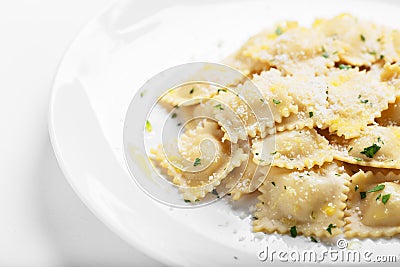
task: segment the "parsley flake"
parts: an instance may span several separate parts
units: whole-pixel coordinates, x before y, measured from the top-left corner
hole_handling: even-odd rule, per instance
[[[275,34],[279,36],[279,34],[280,36],[283,32],[282,28],[278,26],[275,31]]]
[[[326,228],[326,231],[330,234],[332,235],[332,229],[337,227],[336,226],[335,224],[329,224],[328,228]]]
[[[294,238],[297,236],[297,231],[296,226],[292,226],[290,229],[291,236]]]
[[[372,144],[374,145],[364,148],[364,150],[359,153],[363,154],[369,158],[373,158],[374,155],[379,151],[381,147],[375,144]]]
[[[192,201],[185,199],[184,198],[184,202],[189,203]]]
[[[355,185],[355,192],[358,191],[359,187],[359,185]]]
[[[385,194],[387,195],[383,195],[381,200],[384,205],[386,205],[386,204],[390,198],[391,196],[391,194]]]
[[[351,68],[351,66],[344,64],[340,64],[339,67],[340,70],[347,70]]]
[[[385,187],[385,185],[384,184],[380,184],[374,187],[374,188],[367,191],[366,193],[368,193],[380,191],[384,189]]]
[[[310,236],[310,241],[316,243],[318,243],[318,241],[316,240],[317,239],[312,236]]]
[[[191,94],[193,94],[195,88],[194,87],[188,92]]]
[[[362,34],[360,34],[360,37],[361,41],[365,42],[366,40],[365,36]]]
[[[220,104],[218,104],[213,107],[217,108],[222,111],[223,110],[224,110],[223,106]]]
[[[212,194],[217,196],[217,198],[221,198],[220,197],[216,189],[213,189],[211,193],[212,193]]]
[[[171,118],[173,119],[177,117],[177,114],[176,113],[172,113]]]
[[[309,117],[312,118],[314,114],[312,113],[314,112],[309,112]]]
[[[273,99],[273,103],[276,104],[276,105],[281,103],[281,101],[279,100]]]
[[[221,92],[219,91],[227,92],[227,89],[221,88],[217,90],[217,93]]]
[[[273,184],[271,185],[276,186],[275,182],[274,181],[270,183]]]
[[[380,199],[381,195],[380,193],[376,198],[376,201]]]
[[[194,167],[195,165],[195,167],[199,165],[201,165],[201,159],[200,158],[196,158],[193,164]]]
[[[366,192],[360,192],[360,195],[361,199],[367,198],[366,197]]]

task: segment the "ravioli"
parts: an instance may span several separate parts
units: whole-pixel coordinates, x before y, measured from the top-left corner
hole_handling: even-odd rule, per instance
[[[329,237],[342,233],[341,228],[344,224],[343,218],[348,189],[348,180],[349,176],[335,164],[326,164],[322,168],[314,169],[307,171],[295,171],[274,167],[268,176],[262,187],[259,190],[263,193],[259,197],[260,203],[257,204],[257,210],[255,214],[256,219],[253,225],[254,231],[259,232],[271,233],[275,232],[282,233],[288,233],[292,227],[296,227],[297,232],[309,236],[311,235],[319,237]]]
[[[329,127],[329,131],[339,136],[343,136],[347,139],[359,136],[361,131],[366,128],[369,124],[373,123],[375,118],[380,117],[382,111],[388,108],[388,104],[395,102],[395,91],[394,87],[385,83],[373,79],[373,76],[364,71],[350,70],[336,70],[330,72],[327,78],[328,84],[328,95],[329,109],[332,113],[327,116],[325,124]]]
[[[400,233],[400,186],[399,182],[400,176],[399,172],[391,172],[384,174],[377,170],[365,172],[361,170],[352,176],[349,194],[345,221],[346,221],[345,232],[346,237],[368,237],[391,236]]]
[[[268,136],[266,140],[260,139],[254,139],[252,147],[253,159],[254,162],[262,166],[269,165],[290,169],[295,169],[302,170],[306,168],[310,169],[316,165],[322,166],[325,162],[330,162],[333,160],[333,156],[330,150],[329,142],[324,137],[320,135],[313,129],[304,129],[302,130],[296,130],[280,132],[273,136]],[[275,140],[275,149],[272,153],[268,154],[270,150],[269,148],[273,142]]]
[[[361,134],[360,137],[348,140],[338,138],[334,138],[332,142],[334,150],[334,158],[338,160],[353,164],[364,166],[368,166],[380,168],[389,168],[400,169],[400,154],[397,152],[400,151],[400,127],[395,127],[368,126]]]
[[[171,148],[159,146],[158,149],[151,151],[155,156],[155,160],[159,162],[160,166],[166,169],[174,184],[179,186],[179,189],[182,194],[184,199],[193,202],[202,198],[220,184],[222,179],[224,179],[235,167],[239,167],[242,163],[248,159],[247,154],[237,144],[233,144],[228,141],[221,142],[223,134],[217,123],[204,120],[196,128],[184,133],[178,141],[179,145],[179,151],[175,150],[175,145]]]

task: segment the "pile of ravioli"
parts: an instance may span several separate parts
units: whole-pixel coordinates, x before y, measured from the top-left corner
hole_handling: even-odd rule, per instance
[[[343,233],[348,237],[372,237],[393,236],[400,233],[400,67],[400,31],[356,18],[346,13],[332,18],[315,20],[311,27],[304,27],[295,22],[283,22],[252,37],[233,55],[224,61],[244,73],[252,81],[237,84],[237,91],[245,95],[252,82],[262,93],[263,99],[254,99],[251,104],[261,110],[268,106],[273,116],[273,121],[259,121],[240,100],[240,95],[213,88],[188,88],[180,92],[170,92],[165,104],[176,108],[187,99],[206,99],[185,107],[184,112],[189,116],[209,114],[218,119],[217,122],[204,120],[184,132],[179,141],[182,155],[195,166],[207,163],[209,167],[197,173],[183,171],[171,164],[162,151],[162,145],[153,150],[154,159],[174,183],[182,187],[180,191],[185,201],[198,201],[215,191],[228,175],[241,175],[240,180],[229,193],[231,201],[239,201],[245,194],[256,194],[259,201],[254,216],[253,229],[257,232],[303,235],[318,238],[331,237]],[[201,158],[208,147],[204,146],[200,152],[200,142],[205,139],[210,140],[216,152],[213,158]],[[263,145],[275,142],[275,151],[266,155],[262,153]],[[251,178],[263,181],[256,193],[250,188]],[[250,145],[247,150],[242,144],[246,139]],[[234,125],[238,122],[245,125],[240,129]],[[245,162],[246,168],[238,169]]]

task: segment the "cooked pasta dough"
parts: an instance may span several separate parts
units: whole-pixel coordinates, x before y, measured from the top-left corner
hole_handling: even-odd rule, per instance
[[[344,224],[343,218],[348,189],[348,180],[349,176],[340,168],[335,164],[327,164],[320,168],[300,172],[274,167],[261,188],[259,190],[263,193],[259,198],[260,202],[257,206],[258,210],[255,214],[254,230],[269,233],[277,232],[280,233],[288,233],[291,227],[296,226],[298,233],[302,233],[306,235],[314,235],[320,237],[324,236],[329,237],[341,233],[341,228]]]
[[[173,149],[168,149],[161,146],[157,149],[152,151],[155,156],[155,160],[159,162],[161,166],[166,169],[174,184],[178,185],[180,190],[183,194],[184,200],[195,201],[202,198],[220,184],[223,179],[236,167],[240,166],[242,162],[247,160],[248,156],[237,144],[233,144],[228,141],[221,142],[223,134],[217,123],[205,120],[199,124],[197,128],[190,130],[182,135],[179,141],[181,145],[180,149],[181,153]],[[167,149],[168,153],[164,153]]]
[[[346,237],[368,237],[391,236],[400,233],[400,186],[399,182],[400,176],[399,172],[391,172],[384,174],[378,170],[365,172],[361,170],[351,177],[351,182],[345,219],[346,223],[345,230]]]
[[[329,143],[324,137],[319,135],[314,129],[304,129],[302,130],[296,130],[280,132],[273,136],[266,137],[267,141],[262,139],[254,139],[252,147],[253,158],[254,162],[260,165],[270,165],[290,169],[296,169],[301,170],[305,168],[311,168],[316,165],[320,166],[326,162],[330,162],[333,160],[333,156],[330,150]],[[272,138],[275,138],[275,151],[270,155],[264,151],[270,151],[267,147],[273,142]]]
[[[360,137],[348,140],[346,140],[339,138],[334,138],[332,142],[335,150],[334,155],[335,159],[354,164],[382,168],[391,168],[400,169],[400,154],[397,152],[400,151],[400,127],[394,127],[368,126],[364,131],[360,132]]]
[[[336,70],[330,72],[327,78],[329,87],[328,92],[328,98],[330,109],[333,112],[327,116],[326,123],[329,127],[329,132],[334,132],[339,136],[343,136],[347,139],[359,136],[361,130],[365,129],[367,125],[373,123],[375,118],[381,116],[381,112],[388,108],[388,104],[395,102],[395,91],[394,87],[385,83],[375,80],[366,71],[348,70]]]

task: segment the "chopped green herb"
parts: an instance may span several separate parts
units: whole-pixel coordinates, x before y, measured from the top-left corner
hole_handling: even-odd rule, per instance
[[[355,192],[358,191],[359,187],[359,185],[355,185]]]
[[[373,158],[374,155],[379,151],[381,147],[375,144],[372,145],[372,146],[364,148],[364,150],[359,153],[366,155],[369,158]]]
[[[171,117],[172,119],[177,117],[177,114],[176,113],[172,113]]]
[[[361,41],[365,42],[365,40],[366,40],[364,35],[362,34],[360,34],[360,37]]]
[[[178,127],[182,125],[182,123],[178,123],[177,125]]]
[[[184,202],[189,203],[192,201],[185,199],[184,198]]]
[[[179,105],[174,105],[175,110],[176,109],[179,109]]]
[[[309,112],[309,117],[312,118],[314,114],[312,113],[314,112]]]
[[[275,104],[279,104],[282,102],[279,100],[273,99],[273,103]]]
[[[376,55],[376,51],[370,51],[369,54],[374,55]]]
[[[217,90],[217,93],[221,92],[219,91],[227,92],[227,89],[221,88]]]
[[[231,193],[228,193],[225,195],[230,196],[231,196]]]
[[[359,94],[358,97],[359,100],[361,98],[361,94]]]
[[[366,193],[368,193],[380,191],[384,189],[385,187],[385,185],[384,184],[380,184],[374,187],[374,188],[367,191]]]
[[[276,151],[275,151],[270,154],[274,155],[278,152]]]
[[[258,156],[259,154],[260,153],[256,152],[255,155]]]
[[[330,223],[327,229],[326,227],[326,231],[330,234],[332,235],[332,229],[337,227],[335,226],[337,225],[331,224]]]
[[[144,92],[140,92],[140,97],[143,98],[144,94]]]
[[[368,103],[369,100],[365,99],[367,100],[361,100],[361,103],[365,104]]]
[[[195,165],[195,167],[199,165],[201,165],[201,159],[200,158],[196,158],[193,164],[194,167]]]
[[[360,192],[360,195],[361,199],[367,198],[366,197],[366,192]]]
[[[265,103],[264,99],[260,98],[259,100],[263,103]]]
[[[310,236],[310,241],[315,243],[319,243],[318,242],[313,236]]]
[[[219,195],[216,189],[213,189],[211,193],[212,193],[212,194],[217,196],[218,199],[219,197]]]
[[[287,188],[285,184],[284,187],[285,191]]]
[[[357,161],[362,161],[362,159],[357,157],[355,157],[353,158]]]
[[[391,196],[391,194],[387,194],[382,196],[382,200],[381,200],[384,205],[386,205],[386,204],[390,198]]]
[[[282,28],[278,26],[275,31],[275,34],[279,36],[279,34],[280,36],[283,32]]]
[[[152,126],[149,120],[146,120],[145,128],[147,132],[151,132],[152,130]]]
[[[381,38],[377,38],[376,40],[377,42],[381,42]]]
[[[380,193],[376,198],[376,201],[380,199],[381,195]]]
[[[344,70],[344,69],[347,70],[351,68],[351,66],[343,64],[340,64],[339,67],[339,69]]]
[[[378,137],[377,141],[383,144],[384,144],[384,141],[380,138],[382,137]]]
[[[254,217],[253,215],[252,220],[258,220],[258,219],[255,215]]]
[[[353,148],[354,147],[350,147],[348,151],[349,152],[351,152]]]
[[[342,175],[337,173],[334,175],[338,176]]]
[[[322,56],[325,58],[329,58],[329,54],[327,52],[323,52]]]
[[[297,231],[296,226],[292,226],[290,229],[291,236],[294,238],[297,236]]]
[[[273,184],[271,185],[276,186],[275,182],[274,181],[270,183]]]
[[[220,104],[215,105],[214,107],[219,109],[220,110],[224,110],[223,106]]]
[[[194,94],[193,93],[195,89],[194,87],[189,91],[190,94]]]
[[[381,60],[385,59],[384,58],[384,55],[382,53],[379,58]]]

